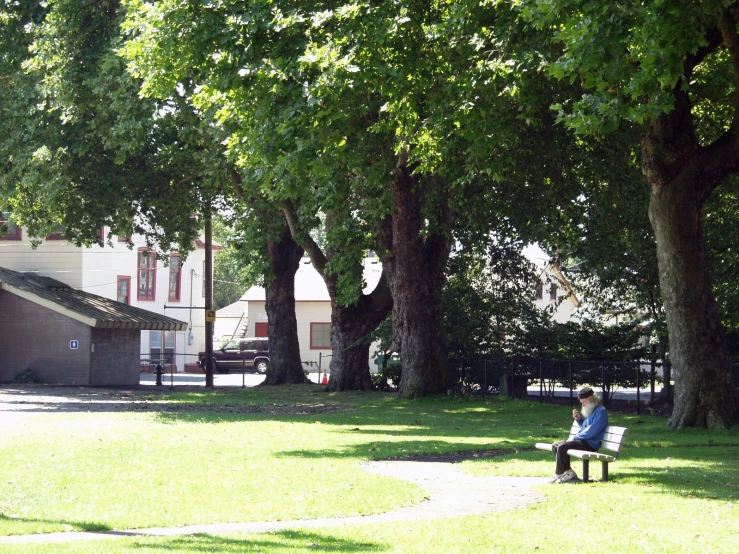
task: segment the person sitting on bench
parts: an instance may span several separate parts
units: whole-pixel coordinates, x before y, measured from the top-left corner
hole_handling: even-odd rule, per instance
[[[601,402],[601,397],[595,393],[591,387],[586,386],[579,391],[578,396],[582,406],[582,414],[575,408],[572,413],[576,423],[580,425],[581,429],[571,441],[560,441],[553,444],[552,449],[556,456],[556,465],[555,472],[549,483],[563,483],[577,479],[577,475],[571,467],[570,462],[569,450],[580,450],[596,452],[600,446],[608,423],[608,416],[607,411]]]

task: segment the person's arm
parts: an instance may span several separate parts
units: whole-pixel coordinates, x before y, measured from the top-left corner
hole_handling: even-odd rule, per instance
[[[582,425],[583,419],[581,415],[577,409],[573,409],[573,417],[576,423],[581,427]]]
[[[608,424],[608,420],[607,411],[604,409],[596,409],[591,416],[587,426],[583,427],[579,433],[574,438],[577,440],[594,440],[601,441],[604,434],[605,429]]]

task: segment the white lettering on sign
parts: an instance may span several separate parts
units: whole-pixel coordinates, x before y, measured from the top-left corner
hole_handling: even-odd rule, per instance
[[[77,350],[79,347],[79,341],[77,340],[70,340],[70,349],[73,350]]]

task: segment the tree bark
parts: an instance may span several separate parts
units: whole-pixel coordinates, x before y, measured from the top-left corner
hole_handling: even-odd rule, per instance
[[[650,219],[656,236],[661,290],[666,312],[670,343],[670,355],[675,378],[674,407],[668,426],[673,429],[692,426],[726,428],[737,420],[737,401],[736,388],[732,378],[728,353],[710,279],[700,220],[701,203],[694,198],[694,187],[690,178],[684,177],[672,182],[667,186],[653,187],[650,203]]]
[[[308,382],[302,367],[298,338],[295,308],[295,276],[304,250],[293,241],[289,230],[286,226],[278,242],[270,240],[267,244],[266,253],[269,260],[273,276],[272,280],[266,285],[266,310],[269,324],[268,329],[270,356],[270,364],[263,385],[301,384]]]
[[[448,202],[439,206],[434,228],[424,236],[425,224],[423,185],[408,167],[403,155],[399,161],[392,184],[393,196],[392,218],[389,254],[385,254],[382,259],[393,298],[393,349],[400,353],[402,371],[399,393],[402,397],[413,398],[446,391],[454,385],[454,378],[448,366],[447,342],[443,324],[441,295],[445,269],[451,246],[449,234],[451,227],[451,214]]]
[[[712,289],[700,220],[702,207],[713,190],[736,164],[737,153],[717,142],[707,148],[699,146],[694,130],[688,95],[675,88],[676,106],[673,111],[660,117],[651,124],[643,143],[642,169],[651,186],[649,214],[656,240],[661,294],[664,302],[670,345],[670,356],[675,379],[673,412],[668,424],[671,429],[693,427],[727,428],[739,419],[739,402],[718,311]],[[729,155],[722,161],[722,152]]]
[[[327,284],[331,298],[332,313],[331,317],[332,325],[331,338],[332,354],[328,387],[329,391],[361,390],[368,391],[373,390],[369,364],[369,351],[371,344],[365,337],[377,328],[392,308],[393,302],[384,272],[374,290],[368,295],[363,293],[357,304],[349,306],[339,305],[336,301],[336,279],[329,277]]]
[[[299,241],[311,259],[313,266],[322,277],[327,288],[331,302],[331,340],[332,352],[328,390],[333,391],[360,390],[369,391],[373,389],[369,365],[369,355],[370,343],[366,341],[366,336],[377,328],[391,310],[393,304],[384,269],[376,288],[369,294],[360,294],[359,300],[355,305],[343,306],[338,301],[338,276],[327,273],[326,266],[333,252],[324,253],[308,234],[301,232],[297,215],[292,205],[287,202],[284,212],[293,236]]]

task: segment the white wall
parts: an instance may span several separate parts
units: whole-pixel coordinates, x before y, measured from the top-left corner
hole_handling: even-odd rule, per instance
[[[30,240],[22,232],[22,240],[0,240],[0,266],[15,271],[32,272],[36,271],[44,276],[56,279],[65,283],[74,288],[80,288],[83,280],[83,273],[82,250],[65,240],[44,241],[35,249],[31,248]]]
[[[310,331],[311,323],[331,323],[331,312],[330,301],[296,301],[296,314],[301,360],[305,368],[316,368],[320,357],[322,357],[321,364],[322,369],[327,369],[330,362],[331,349],[311,349],[311,336]],[[265,301],[250,300],[247,309],[249,321],[248,337],[255,337],[255,326],[252,322],[267,321],[266,316]],[[370,370],[376,369],[373,363],[374,353],[379,347],[379,343],[371,345],[369,354]]]
[[[197,360],[197,353],[205,350],[205,321],[203,287],[203,266],[205,255],[204,248],[197,248],[182,262],[180,296],[179,302],[168,300],[169,268],[157,260],[156,272],[155,301],[137,300],[137,273],[139,248],[147,246],[141,236],[132,237],[133,248],[129,249],[126,243],[120,242],[114,236],[112,245],[79,248],[66,240],[45,240],[35,249],[31,249],[29,238],[22,234],[22,240],[0,240],[0,266],[17,271],[36,271],[45,276],[57,279],[75,288],[111,299],[117,299],[117,281],[119,276],[130,276],[130,305],[192,324],[191,328],[177,337],[178,353],[177,370],[183,372],[185,363],[194,364]],[[149,352],[149,331],[142,331],[141,350],[143,356]]]

